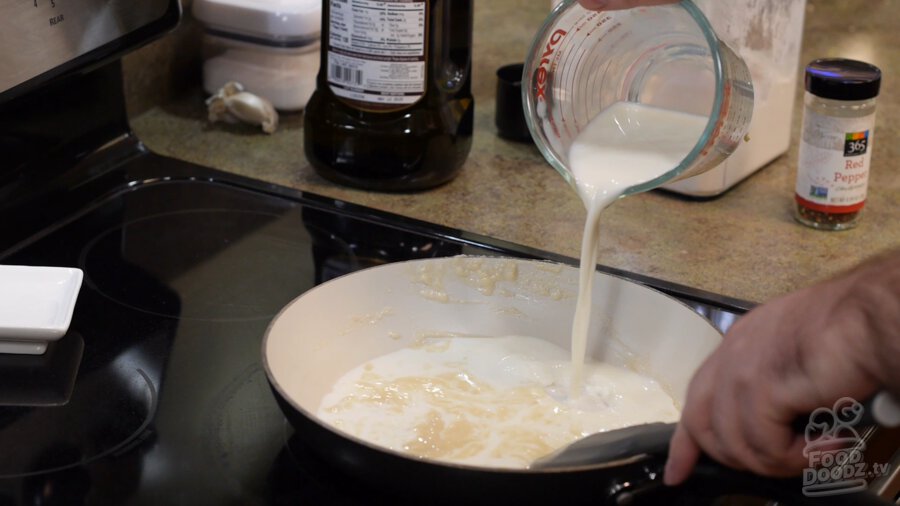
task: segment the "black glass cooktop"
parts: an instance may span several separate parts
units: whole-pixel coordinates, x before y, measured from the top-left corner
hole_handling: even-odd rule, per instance
[[[0,254],[0,263],[79,267],[85,272],[70,331],[41,357],[0,356],[0,505],[178,505],[397,504],[401,500],[342,474],[309,452],[293,435],[268,388],[260,360],[260,343],[270,319],[289,301],[319,282],[365,267],[405,259],[466,254],[542,257],[574,263],[568,259],[280,188],[145,154],[137,166],[111,172],[88,186],[94,197],[78,200],[76,191],[61,202],[47,204],[48,214],[29,218],[41,227]],[[712,300],[706,294],[639,278],[679,297],[725,329],[744,308],[738,301]]]

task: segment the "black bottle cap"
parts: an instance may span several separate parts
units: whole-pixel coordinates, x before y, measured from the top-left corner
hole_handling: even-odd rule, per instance
[[[813,60],[806,68],[805,79],[806,90],[815,95],[823,98],[839,100],[865,100],[878,96],[881,82],[881,72],[878,67],[864,62],[849,59],[835,58]]]

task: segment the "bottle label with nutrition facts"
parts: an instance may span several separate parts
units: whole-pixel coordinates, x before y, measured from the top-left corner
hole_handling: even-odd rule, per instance
[[[328,80],[332,92],[341,98],[385,106],[405,106],[415,103],[424,95],[426,86],[427,16],[427,0],[401,0],[385,1],[363,0],[329,0],[330,32],[327,57]]]
[[[839,118],[826,116],[807,110],[804,115],[803,133],[799,149],[796,194],[799,202],[807,208],[821,212],[840,213],[856,212],[862,208],[866,199],[875,115],[856,118]]]

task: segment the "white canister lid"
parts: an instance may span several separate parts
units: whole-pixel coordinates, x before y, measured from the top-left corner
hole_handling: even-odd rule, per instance
[[[221,35],[248,38],[257,42],[279,45],[303,45],[317,40],[320,33],[322,4],[321,0],[194,0],[192,10],[194,16],[210,30]]]

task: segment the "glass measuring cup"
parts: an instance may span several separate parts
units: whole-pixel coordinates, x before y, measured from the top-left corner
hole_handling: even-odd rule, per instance
[[[574,0],[565,0],[555,7],[535,37],[523,71],[523,98],[526,120],[536,144],[549,163],[574,187],[575,183],[569,167],[569,149],[578,135],[597,114],[617,102],[630,102],[703,116],[709,119],[695,146],[678,166],[658,177],[628,188],[623,195],[649,190],[670,182],[702,173],[717,166],[735,150],[748,132],[753,109],[753,88],[750,73],[744,61],[719,40],[703,13],[689,0],[674,4],[615,11],[592,11],[584,9]]]

